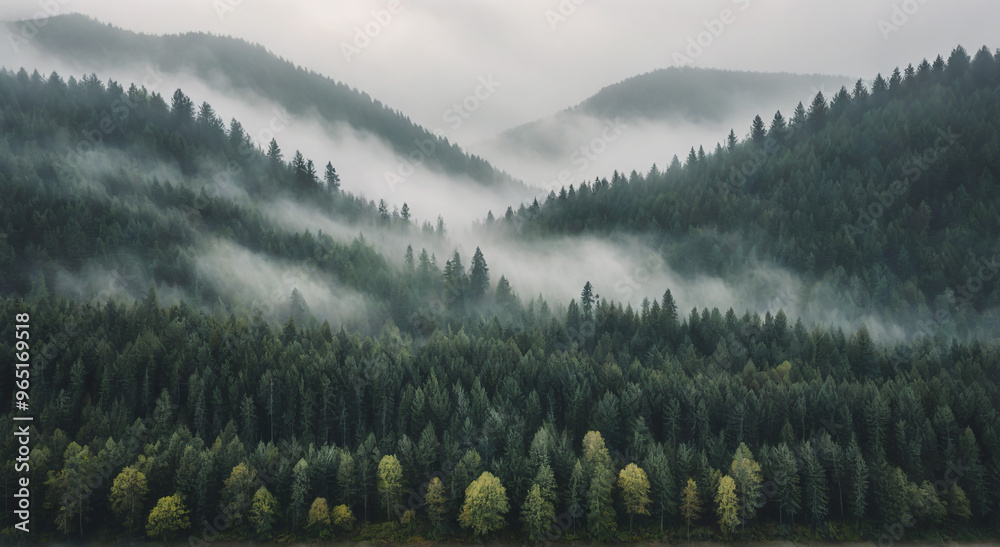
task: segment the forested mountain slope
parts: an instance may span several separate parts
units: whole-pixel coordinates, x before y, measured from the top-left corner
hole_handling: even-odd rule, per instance
[[[618,174],[554,192],[542,203],[509,212],[509,227],[541,237],[551,234],[604,233],[618,230],[653,234],[663,242],[672,263],[691,272],[704,271],[737,276],[753,256],[775,260],[810,278],[837,287],[862,305],[915,317],[912,323],[932,321],[923,332],[949,335],[996,327],[1000,295],[996,281],[1000,243],[1000,59],[984,48],[971,57],[960,47],[946,61],[939,57],[874,80],[870,90],[861,81],[851,90],[844,88],[828,99],[820,93],[807,108],[800,104],[789,117],[781,113],[753,120],[746,142],[731,134],[727,146],[708,151],[692,149],[683,163],[676,158],[665,170],[655,166],[647,173]]]
[[[293,115],[310,115],[315,112],[328,122],[345,122],[357,130],[370,133],[386,142],[402,157],[413,152],[419,142],[430,139],[435,143],[436,151],[427,161],[450,175],[464,175],[481,184],[521,187],[520,183],[494,168],[482,158],[467,154],[455,144],[434,135],[402,114],[359,90],[298,66],[271,53],[262,46],[233,38],[197,33],[158,36],[141,34],[114,27],[80,15],[64,15],[47,19],[42,30],[32,37],[31,46],[62,59],[79,62],[84,66],[108,66],[127,65],[154,66],[163,73],[190,72],[212,86],[227,86],[245,92],[252,92],[281,105]]]
[[[739,113],[777,106],[789,101],[808,96],[820,89],[836,89],[848,82],[848,78],[836,76],[764,73],[685,67],[671,67],[632,77],[604,88],[579,104],[548,117],[509,129],[497,138],[497,144],[504,149],[530,151],[559,150],[568,130],[580,126],[582,119],[621,120],[625,123],[665,123],[664,127],[686,123],[714,123],[726,121]]]
[[[0,317],[0,353],[31,362],[23,409],[14,406],[15,374],[3,375],[0,403],[12,416],[33,415],[29,468],[15,473],[16,436],[0,438],[0,478],[7,493],[29,478],[36,541],[130,541],[142,534],[206,543],[216,539],[405,541],[434,537],[466,542],[496,537],[506,542],[588,538],[604,541],[691,537],[732,540],[762,537],[880,540],[886,526],[906,525],[906,537],[995,538],[1000,506],[1000,347],[994,339],[966,342],[925,337],[900,345],[877,344],[866,329],[811,328],[784,315],[713,309],[680,311],[670,290],[636,308],[598,297],[589,282],[569,305],[536,298],[524,303],[478,251],[468,267],[456,251],[441,269],[431,255],[409,249],[398,267],[359,237],[349,241],[279,226],[270,213],[281,201],[310,205],[357,228],[415,240],[445,237],[444,228],[416,228],[412,219],[339,191],[336,175],[277,145],[257,151],[235,119],[226,128],[206,103],[197,108],[180,89],[169,98],[90,76],[80,79],[0,71]],[[559,210],[560,197],[499,221],[531,238],[558,230],[649,229],[653,217],[637,217],[643,188],[696,188],[698,170],[728,157],[725,153],[668,171],[577,193]],[[257,277],[264,286],[284,284],[286,270],[337,305],[360,304],[339,327],[314,316],[317,301],[295,291],[267,316],[249,289],[226,290],[230,283]],[[624,213],[577,218],[608,192]],[[826,124],[782,141],[807,151]],[[18,515],[8,509],[1,517],[4,538],[16,540]],[[117,277],[126,282],[95,295],[87,280]],[[967,119],[963,142],[993,134]],[[982,90],[969,79],[967,103]],[[744,199],[757,199],[763,188],[748,187]],[[946,96],[947,83],[928,87]],[[732,156],[753,150],[736,144]]]
[[[635,76],[606,87],[568,111],[609,118],[619,116],[629,118],[664,119],[677,118],[699,121],[719,120],[745,103],[756,104],[772,101],[774,97],[781,97],[814,88],[839,87],[847,82],[847,78],[840,76],[735,71],[689,67],[672,67]]]

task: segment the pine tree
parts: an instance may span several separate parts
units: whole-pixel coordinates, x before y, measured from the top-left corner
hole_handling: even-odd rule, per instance
[[[597,466],[594,471],[586,494],[587,516],[587,526],[590,536],[596,540],[606,540],[617,530],[617,519],[612,501],[612,490],[613,476],[611,470],[603,466]]]
[[[327,190],[334,192],[339,190],[340,186],[340,178],[331,162],[328,162],[325,167],[324,180],[325,181]],[[405,204],[404,205],[404,210],[408,210]]]
[[[868,472],[868,467],[856,442],[852,439],[846,453],[847,467],[846,465],[848,488],[848,505],[853,516],[860,521],[864,517],[867,507],[867,495],[869,483]]]
[[[764,122],[758,114],[752,122],[751,131],[751,140],[758,145],[763,145],[767,136],[767,130]]]
[[[555,510],[553,504],[547,500],[538,484],[534,484],[530,489],[523,503],[520,517],[523,529],[528,535],[530,540],[537,544],[542,541],[555,522]]]
[[[428,484],[425,499],[425,504],[428,517],[437,532],[443,532],[447,516],[447,509],[448,501],[444,485],[439,477],[434,476]]]
[[[293,478],[291,494],[291,503],[290,508],[293,524],[299,524],[305,515],[307,501],[310,489],[309,465],[303,457],[296,464],[293,469]]]
[[[341,503],[348,506],[352,505],[352,500],[357,491],[356,474],[356,470],[354,460],[350,451],[342,450],[340,456],[337,474],[337,483],[339,488]]]
[[[267,157],[271,165],[272,169],[279,167],[282,165],[283,158],[282,153],[275,139],[272,138],[268,146]]]
[[[775,114],[769,128],[768,135],[780,141],[784,138],[787,132],[787,123],[779,109]]]
[[[760,465],[755,461],[752,453],[744,443],[740,443],[730,467],[730,475],[733,479],[736,486],[740,524],[744,525],[755,517],[761,494],[762,481]]]
[[[799,102],[794,110],[790,125],[796,129],[801,130],[804,126],[807,120],[808,120],[808,116],[805,108],[801,102]]]
[[[585,496],[587,484],[583,467],[579,459],[577,459],[571,473],[566,503],[569,513],[573,518],[574,534],[576,531],[576,523],[581,515],[583,517],[585,504]]]
[[[694,479],[689,477],[682,493],[681,513],[685,521],[687,528],[688,537],[690,537],[690,526],[699,519],[702,511],[700,495],[698,491],[697,483]]]
[[[772,469],[776,488],[774,497],[779,509],[779,523],[783,522],[783,515],[791,516],[793,524],[795,515],[801,507],[801,491],[799,478],[798,461],[793,453],[785,443],[781,443],[771,452],[770,463]]]
[[[807,441],[801,449],[800,456],[802,461],[803,485],[803,495],[806,507],[816,525],[822,523],[828,513],[828,489],[826,473],[810,443]]]
[[[472,262],[469,278],[469,294],[474,302],[480,302],[485,296],[490,287],[489,270],[483,255],[479,247],[477,247]]]
[[[664,520],[667,515],[675,515],[677,510],[677,495],[676,486],[671,468],[670,462],[665,453],[662,445],[656,444],[649,450],[643,463],[649,478],[653,503],[660,518],[660,531],[664,531]]]
[[[587,280],[582,290],[580,303],[582,314],[582,319],[585,321],[589,321],[593,319],[593,313],[596,295],[593,292],[593,285]]]
[[[815,131],[819,130],[826,124],[827,114],[829,109],[825,98],[821,92],[818,92],[811,104],[808,117],[811,128]]]

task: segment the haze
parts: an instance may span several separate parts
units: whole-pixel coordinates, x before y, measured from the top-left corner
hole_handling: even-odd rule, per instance
[[[54,0],[60,13],[79,12],[127,29],[150,33],[208,32],[239,37],[261,44],[285,58],[370,93],[430,129],[441,128],[451,139],[467,145],[580,102],[605,86],[634,75],[677,64],[671,58],[704,29],[703,21],[719,18],[723,9],[733,10],[735,18],[690,65],[694,66],[755,71],[839,74],[867,78],[913,60],[951,50],[956,44],[996,46],[995,23],[1000,12],[1000,4],[989,0],[911,0],[920,8],[885,39],[878,20],[890,21],[896,1],[847,0],[840,2],[805,2],[789,0],[716,0],[708,3],[691,0],[637,0],[624,4],[607,0],[565,0],[566,20],[554,20],[546,12],[559,13],[560,0],[515,0],[476,2],[402,0],[398,11],[366,46],[347,60],[340,44],[354,42],[357,30],[374,21],[372,11],[385,10],[389,0],[251,2],[244,0],[146,0],[138,3],[115,0]],[[444,118],[453,104],[474,93],[481,77],[491,76],[503,85],[455,130]],[[0,7],[0,20],[17,20],[45,12],[38,0],[5,0]]]

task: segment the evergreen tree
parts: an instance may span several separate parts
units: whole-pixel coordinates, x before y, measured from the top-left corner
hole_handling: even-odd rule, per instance
[[[523,528],[532,542],[539,543],[545,538],[547,533],[555,522],[555,510],[552,504],[544,496],[539,485],[535,483],[530,489],[523,503],[520,516]]]
[[[613,476],[611,470],[603,466],[597,466],[593,472],[586,494],[587,516],[587,529],[591,537],[596,540],[606,540],[617,530],[617,519],[612,502],[612,490]]]
[[[327,190],[334,192],[339,190],[341,180],[331,162],[328,162],[325,167],[324,178]],[[404,203],[404,211],[408,211],[408,209]]]
[[[758,114],[754,119],[752,123],[750,136],[753,142],[758,145],[763,145],[767,136],[767,129],[764,122]]]
[[[485,296],[490,287],[489,270],[483,255],[479,247],[477,247],[472,262],[469,278],[469,294],[474,302],[480,302]]]
[[[447,509],[448,501],[444,485],[439,477],[433,477],[428,484],[425,499],[426,510],[428,517],[435,529],[439,532],[443,532],[447,516]]]

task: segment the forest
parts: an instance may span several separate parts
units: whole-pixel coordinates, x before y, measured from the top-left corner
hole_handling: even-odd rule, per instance
[[[655,165],[647,172],[620,173],[554,191],[543,201],[511,207],[492,227],[526,237],[549,237],[556,234],[603,234],[619,231],[648,234],[655,237],[673,265],[682,270],[740,277],[755,257],[768,257],[810,279],[830,285],[864,307],[888,310],[920,331],[919,322],[933,319],[948,336],[996,337],[999,332],[1000,290],[983,263],[995,264],[1000,248],[1000,208],[996,198],[1000,193],[1000,55],[981,48],[973,58],[960,46],[948,56],[894,70],[889,78],[877,75],[869,89],[862,81],[827,98],[820,92],[807,107],[799,103],[790,116],[777,112],[769,120],[758,116],[748,123],[746,136],[736,129],[714,150],[692,149],[684,161],[676,157],[664,170]]]
[[[1000,521],[1000,344],[988,333],[997,303],[996,261],[999,59],[983,48],[972,58],[959,47],[948,57],[824,98],[770,123],[755,118],[749,136],[660,169],[581,184],[483,223],[481,236],[540,239],[562,233],[646,231],[663,236],[668,259],[685,267],[734,276],[751,252],[772,256],[805,275],[831,280],[889,310],[945,310],[915,337],[875,341],[866,326],[809,325],[781,310],[679,309],[671,287],[637,305],[598,296],[611,288],[585,284],[569,303],[522,297],[479,249],[470,257],[427,250],[450,244],[443,218],[434,223],[342,191],[334,162],[254,144],[235,118],[225,125],[207,102],[198,106],[180,89],[167,98],[138,85],[0,70],[0,334],[0,355],[31,354],[29,401],[34,428],[27,475],[15,473],[16,437],[3,437],[4,538],[14,538],[18,480],[30,479],[36,541],[297,539],[508,541],[750,540],[767,538],[883,541],[996,538]],[[300,268],[360,301],[363,311],[332,319],[298,289],[267,305],[209,275],[203,260],[221,246]],[[404,257],[386,256],[367,239],[288,229],[267,213],[280,200],[311,203],[356,228],[411,240]],[[943,149],[881,212],[858,220],[908,168],[908,158],[937,142]],[[5,375],[0,401],[15,417],[14,375]],[[959,299],[950,290],[974,277],[985,282]],[[108,287],[94,282],[109,275],[120,281]],[[15,323],[31,325],[23,340]]]

